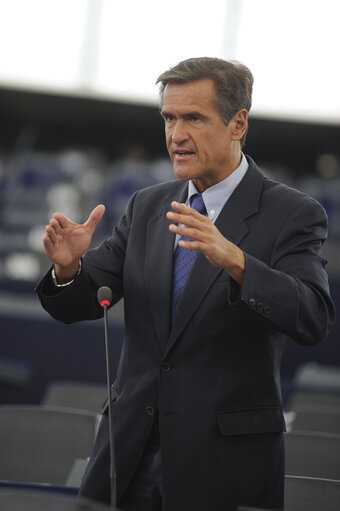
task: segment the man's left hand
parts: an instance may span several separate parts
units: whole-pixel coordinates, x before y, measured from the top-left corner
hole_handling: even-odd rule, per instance
[[[243,280],[243,276],[245,265],[245,259],[243,251],[223,236],[209,218],[182,203],[174,202],[170,205],[175,210],[167,213],[167,218],[173,222],[169,225],[169,230],[176,234],[192,238],[192,241],[179,240],[179,245],[184,248],[197,251],[202,252],[211,264],[225,269],[234,280],[241,285]],[[175,224],[184,224],[182,226]]]

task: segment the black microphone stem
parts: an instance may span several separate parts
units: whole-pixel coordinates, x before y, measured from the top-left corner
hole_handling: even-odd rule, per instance
[[[108,308],[108,304],[103,304],[104,314],[105,343],[106,357],[107,386],[108,409],[109,423],[109,432],[110,454],[110,480],[111,502],[111,509],[116,510],[115,500],[116,492],[116,477],[115,464],[114,441],[113,428],[112,413],[111,390],[111,375],[110,358],[110,354],[108,336],[108,313],[107,315]]]

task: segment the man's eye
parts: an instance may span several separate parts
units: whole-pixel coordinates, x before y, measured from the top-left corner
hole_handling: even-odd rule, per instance
[[[191,119],[193,122],[197,122],[201,120],[200,117],[196,116],[197,115],[193,115],[192,114]]]
[[[170,123],[174,120],[174,116],[170,115],[163,115],[164,122],[168,124],[169,123]]]

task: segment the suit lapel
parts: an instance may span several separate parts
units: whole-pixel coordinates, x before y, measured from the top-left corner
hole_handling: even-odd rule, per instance
[[[151,218],[148,222],[147,230],[146,249],[145,278],[147,293],[150,301],[153,318],[155,326],[163,352],[166,346],[170,328],[171,295],[172,291],[172,266],[175,235],[169,231],[169,221],[166,217],[166,213],[171,210],[171,203],[174,199],[179,202],[185,202],[187,194],[187,183],[180,183],[175,192],[170,193],[162,202],[160,209],[160,213]]]
[[[225,205],[215,223],[222,235],[238,246],[247,234],[249,230],[246,219],[255,214],[257,210],[263,181],[263,175],[252,160],[250,160],[250,166],[245,176]],[[202,301],[218,275],[225,270],[212,266],[203,254],[199,253],[192,270],[173,324],[167,346],[167,352],[171,349],[176,341]]]

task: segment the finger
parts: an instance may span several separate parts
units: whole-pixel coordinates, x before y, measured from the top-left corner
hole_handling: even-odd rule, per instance
[[[201,251],[201,243],[197,241],[191,241],[183,240],[178,240],[180,241],[178,243],[180,247],[191,250],[200,251]]]
[[[49,225],[54,229],[56,233],[59,233],[61,229],[60,223],[53,217],[50,221],[50,223]]]
[[[171,205],[175,211],[169,211],[166,215],[168,219],[178,223],[187,223],[186,220],[191,218],[206,222],[210,218],[189,207],[182,203],[178,203],[174,200]]]
[[[45,229],[47,236],[53,244],[55,244],[57,239],[57,235],[54,229],[51,225],[47,225]]]
[[[87,221],[85,223],[86,227],[90,228],[90,230],[94,230],[99,222],[103,216],[105,211],[105,207],[103,204],[99,204],[101,205],[96,206],[90,214]]]
[[[192,227],[196,227],[198,228],[204,224],[206,224],[211,221],[206,217],[196,212],[195,211],[196,215],[190,215],[171,212],[166,213],[167,219],[175,223],[182,224]]]
[[[74,223],[64,215],[58,212],[57,212],[55,213],[54,213],[53,217],[58,224],[59,224],[61,228],[66,228],[70,223]]]
[[[177,212],[182,214],[193,215],[200,215],[200,213],[192,208],[183,203],[179,203],[175,201],[174,200],[171,204],[171,207]]]
[[[43,238],[43,246],[46,254],[49,258],[52,252],[53,248],[53,244],[49,236],[47,235],[46,234]]]
[[[176,234],[197,240],[203,241],[202,240],[202,232],[199,230],[194,228],[190,228],[176,225],[174,224],[170,224],[169,229],[171,231]]]

